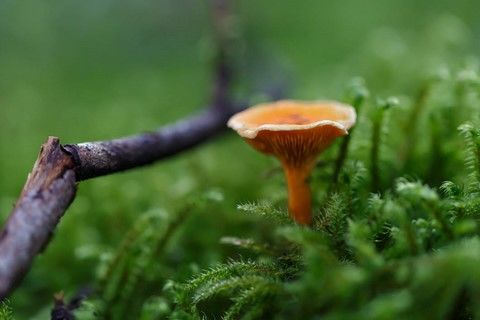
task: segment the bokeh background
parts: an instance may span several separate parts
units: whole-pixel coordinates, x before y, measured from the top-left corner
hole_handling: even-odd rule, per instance
[[[58,136],[65,143],[107,139],[154,129],[198,110],[209,101],[212,80],[211,65],[214,46],[208,7],[204,1],[182,0],[140,1],[0,0],[0,221],[4,221],[17,197],[42,143],[48,135]],[[264,90],[280,82],[284,86],[289,97],[302,99],[341,98],[347,83],[353,76],[362,76],[372,91],[384,95],[413,94],[421,79],[467,65],[475,67],[480,47],[480,2],[464,0],[450,1],[445,0],[337,1],[238,0],[233,2],[236,15],[237,40],[235,44],[236,96],[241,100],[260,101]],[[231,233],[247,235],[254,232],[247,218],[241,217],[234,210],[236,204],[258,198],[271,191],[269,185],[258,177],[275,162],[253,152],[231,133],[201,147],[150,167],[81,183],[76,200],[63,219],[48,249],[36,261],[28,276],[10,300],[18,319],[44,315],[50,307],[53,294],[61,290],[70,293],[93,281],[102,260],[117,247],[126,232],[140,215],[153,211],[172,214],[193,194],[204,192],[213,200],[223,203],[194,216],[178,235],[170,249],[180,255],[178,268],[200,268],[220,260],[227,253],[218,243],[219,236]],[[182,248],[196,248],[195,254],[184,252]]]

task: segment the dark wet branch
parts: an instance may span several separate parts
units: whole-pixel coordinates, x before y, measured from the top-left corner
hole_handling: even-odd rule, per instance
[[[51,311],[51,320],[74,320],[75,318],[74,311],[80,307],[83,301],[87,299],[91,295],[93,291],[90,287],[85,287],[80,290],[67,302],[65,302],[65,298],[63,292],[58,293],[54,295],[54,306]]]
[[[242,108],[228,105],[212,105],[196,116],[180,121],[172,125],[164,127],[154,132],[107,141],[90,142],[65,145],[64,150],[71,155],[76,165],[75,170],[77,181],[88,179],[146,165],[189,149],[215,136],[225,128],[225,124],[229,117]]]
[[[214,82],[215,83],[212,101],[218,105],[228,104],[230,100],[229,98],[230,90],[225,90],[230,87],[232,80],[232,74],[231,51],[233,46],[234,38],[234,29],[233,22],[234,20],[232,12],[231,3],[225,0],[212,0],[211,7],[211,18],[215,42],[217,46],[216,50],[216,54],[214,58],[214,64],[216,69],[214,74],[216,78]]]
[[[212,103],[197,115],[162,128],[157,131],[108,141],[91,142],[76,144],[61,145],[57,137],[49,137],[42,147],[39,156],[16,204],[0,233],[0,300],[6,298],[23,278],[30,268],[35,258],[47,245],[58,223],[70,204],[74,200],[77,183],[83,180],[143,166],[190,149],[206,141],[220,133],[224,128],[229,117],[246,105],[234,104],[230,99],[230,91],[232,75],[227,53],[231,40],[227,39],[228,31],[220,29],[227,27],[230,18],[226,1],[216,1],[213,8],[213,24],[218,46],[214,69],[214,78]]]
[[[146,165],[192,148],[219,134],[225,127],[226,120],[237,110],[233,108],[221,109],[213,105],[198,115],[163,128],[155,132],[108,141],[73,144],[62,146],[58,138],[50,136],[43,146],[34,167],[14,208],[0,233],[0,299],[5,298],[28,271],[34,259],[48,243],[59,221],[75,197],[76,185],[79,181]]]
[[[48,242],[56,226],[71,202],[74,198],[76,189],[76,181],[73,169],[74,163],[71,157],[62,150],[58,138],[50,137],[42,147],[39,156],[19,198],[14,208],[0,233],[0,299],[4,298],[12,291],[14,287],[23,277],[30,267],[36,255],[41,252]]]

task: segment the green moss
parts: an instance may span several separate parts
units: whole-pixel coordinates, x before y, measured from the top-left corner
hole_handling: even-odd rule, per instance
[[[240,35],[235,96],[260,101],[265,97],[257,92],[281,80],[290,86],[289,97],[302,99],[335,98],[355,105],[360,118],[348,139],[339,140],[322,155],[311,179],[315,218],[311,230],[294,226],[288,217],[284,179],[276,161],[258,154],[232,133],[201,147],[148,168],[81,183],[75,202],[62,220],[47,250],[37,259],[31,271],[7,304],[0,305],[0,317],[24,319],[48,317],[54,293],[63,290],[68,298],[87,285],[97,290],[76,313],[82,319],[109,317],[115,319],[281,318],[371,319],[478,318],[480,239],[480,134],[478,65],[471,55],[478,55],[478,5],[460,1],[399,0],[382,3],[373,0],[340,2],[264,0],[236,2]],[[83,4],[62,1],[44,2],[30,0],[0,2],[0,216],[6,219],[38,151],[38,146],[47,135],[59,135],[65,143],[111,138],[151,129],[182,117],[208,102],[211,81],[205,47],[212,44],[205,6],[172,1],[128,3],[89,0]],[[392,102],[389,96],[398,96],[398,105],[386,109]]]

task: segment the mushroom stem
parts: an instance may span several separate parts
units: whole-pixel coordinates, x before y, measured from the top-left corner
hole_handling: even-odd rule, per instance
[[[304,166],[300,167],[294,166],[289,166],[284,164],[284,170],[288,188],[288,205],[290,216],[299,224],[306,225],[310,225],[312,220],[311,191],[307,180],[311,171],[311,166]]]

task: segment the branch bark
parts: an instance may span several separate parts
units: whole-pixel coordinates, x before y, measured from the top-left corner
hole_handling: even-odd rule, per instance
[[[198,115],[165,127],[154,132],[108,141],[81,143],[62,146],[58,138],[51,137],[43,144],[39,156],[18,200],[3,229],[0,233],[0,299],[5,299],[28,271],[34,259],[47,245],[55,228],[75,196],[77,182],[88,179],[146,165],[189,149],[208,140],[222,131],[228,118],[240,109],[224,103],[211,106]]]
[[[73,160],[62,148],[57,137],[49,137],[41,149],[39,156],[18,200],[3,229],[0,233],[0,298],[3,299],[23,277],[32,263],[34,258],[47,244],[55,227],[73,199],[76,191],[76,183]]]
[[[242,109],[230,101],[231,73],[228,56],[228,47],[232,42],[227,29],[230,13],[227,1],[217,0],[213,6],[213,27],[217,43],[217,54],[214,65],[214,80],[212,104],[199,114],[152,132],[113,140],[62,145],[57,137],[49,137],[42,147],[40,153],[15,206],[0,233],[0,300],[6,298],[27,273],[34,259],[47,245],[58,223],[70,204],[74,200],[77,183],[80,181],[143,166],[192,148],[215,136],[223,130],[229,116]]]
[[[79,181],[106,175],[149,164],[193,147],[214,136],[224,129],[226,122],[231,115],[242,108],[224,104],[210,106],[203,112],[193,117],[183,120],[154,132],[137,135],[108,141],[89,142],[77,144],[69,144],[64,146],[64,150],[71,155],[76,165],[75,169],[77,180]]]

